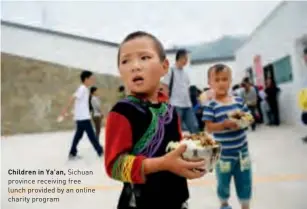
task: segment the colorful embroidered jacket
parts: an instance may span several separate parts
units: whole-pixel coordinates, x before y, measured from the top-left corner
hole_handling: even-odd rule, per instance
[[[183,202],[189,197],[186,179],[169,172],[164,171],[151,174],[145,177],[143,171],[143,160],[147,158],[157,157],[165,155],[166,146],[171,141],[179,141],[181,138],[181,133],[178,116],[174,108],[169,104],[162,102],[158,104],[153,104],[143,101],[131,96],[129,96],[116,104],[108,115],[106,130],[105,159],[105,164],[107,172],[110,177],[125,183],[131,183],[140,187],[143,195],[143,199],[146,204],[156,204],[156,199],[168,201]],[[159,97],[164,101],[165,97]]]

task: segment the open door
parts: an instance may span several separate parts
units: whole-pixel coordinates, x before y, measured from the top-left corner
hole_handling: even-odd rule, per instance
[[[268,78],[271,78],[274,83],[276,80],[275,81],[274,68],[272,64],[269,64],[265,66],[264,69],[264,78],[265,82]]]

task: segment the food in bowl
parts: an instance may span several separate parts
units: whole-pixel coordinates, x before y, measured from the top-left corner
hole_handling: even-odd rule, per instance
[[[220,156],[220,153],[221,149],[220,144],[216,141],[210,136],[204,132],[201,132],[201,133],[184,136],[183,140],[179,142],[170,142],[167,147],[165,151],[170,151],[175,149],[182,144],[186,144],[188,146],[187,147],[186,151],[182,154],[183,159],[190,161],[194,161],[205,160],[205,166],[202,168],[197,169],[197,170],[202,171],[206,171],[212,172],[214,167],[218,160]]]
[[[250,113],[237,110],[237,111],[232,112],[228,115],[229,119],[235,121],[241,129],[242,128],[246,128],[250,126],[254,121],[254,119],[252,115]]]

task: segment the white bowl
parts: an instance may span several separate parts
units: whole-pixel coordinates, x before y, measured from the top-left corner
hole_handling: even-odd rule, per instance
[[[212,172],[216,164],[220,157],[221,148],[220,145],[216,145],[203,147],[199,147],[191,144],[195,142],[190,142],[193,140],[183,140],[179,143],[171,142],[166,150],[169,151],[176,149],[181,144],[187,144],[187,148],[185,152],[184,152],[182,156],[184,160],[190,161],[194,161],[205,160],[205,166],[198,169],[204,170],[207,172]]]
[[[200,169],[203,169],[208,172],[212,172],[216,164],[220,157],[220,147],[219,145],[215,145],[215,146],[199,148],[191,148],[193,149],[187,148],[187,149],[183,154],[183,158],[190,161],[205,160],[205,166],[202,168]]]

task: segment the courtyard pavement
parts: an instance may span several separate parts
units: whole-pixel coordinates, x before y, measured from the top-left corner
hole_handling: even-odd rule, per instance
[[[72,131],[51,133],[19,135],[1,138],[1,159],[2,163],[1,170],[1,178],[2,182],[1,191],[1,209],[62,209],[66,208],[81,209],[115,209],[118,196],[121,188],[121,184],[107,177],[104,168],[103,159],[98,159],[85,134],[79,146],[79,153],[83,158],[73,161],[68,161],[67,156],[73,133]],[[253,166],[254,191],[252,209],[307,209],[307,144],[302,144],[301,137],[307,134],[307,129],[287,126],[275,127],[267,127],[263,126],[254,132],[248,132]],[[218,209],[219,205],[216,195],[216,184],[214,174],[209,174],[200,179],[189,181],[190,195],[191,197],[189,201],[190,209]],[[13,189],[20,188],[31,189],[44,189],[46,186],[51,189],[57,187],[64,189],[73,189],[75,193],[53,194],[44,194],[40,193],[28,194],[15,192],[9,193],[8,188]],[[23,181],[15,181],[8,185],[8,180],[48,180],[80,180],[81,184],[61,185],[50,184],[46,185],[15,184]],[[45,175],[8,175],[9,169],[43,170]],[[93,172],[93,175],[68,175],[68,169],[78,170]],[[235,191],[232,186],[232,195],[230,202],[234,209],[240,208],[235,195]],[[47,174],[46,169],[50,169],[54,171],[63,170],[67,176]],[[43,201],[53,201],[57,199],[42,199],[44,198],[58,198],[59,202],[40,202]],[[9,202],[9,198],[18,200],[23,202]],[[95,189],[95,193],[89,193],[90,189]],[[24,202],[27,198],[31,198],[29,203]],[[103,143],[103,132],[102,130],[101,142]],[[76,193],[78,189],[82,193]]]

